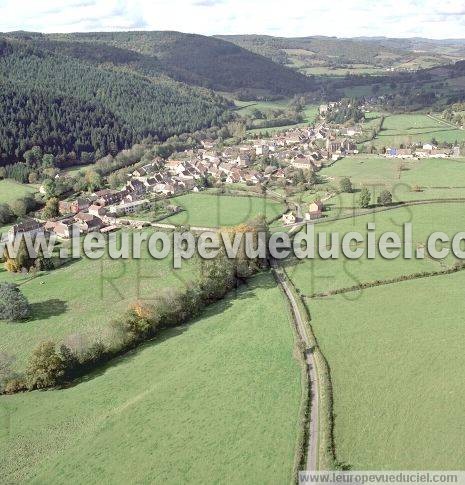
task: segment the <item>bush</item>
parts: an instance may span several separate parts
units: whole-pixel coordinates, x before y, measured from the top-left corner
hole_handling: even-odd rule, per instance
[[[139,302],[132,304],[119,321],[120,327],[124,335],[126,341],[131,342],[137,341],[145,338],[151,334],[153,334],[159,322],[159,318],[157,314],[154,306]]]
[[[2,393],[5,387],[7,382],[13,378],[14,374],[13,375],[12,365],[14,361],[14,357],[0,351],[0,393]]]
[[[386,206],[391,204],[392,202],[392,193],[387,190],[383,190],[378,198],[378,204],[380,204]]]
[[[21,292],[19,288],[16,284],[8,283],[0,283],[0,320],[17,321],[25,319],[30,315],[30,307],[27,299]]]
[[[46,341],[41,343],[34,349],[26,371],[27,380],[29,389],[38,389],[52,387],[63,381],[66,371],[66,367],[61,355],[56,350],[56,345],[54,341]]]
[[[368,208],[370,204],[371,199],[371,195],[369,191],[365,186],[361,191],[359,198],[359,204],[361,208]]]
[[[0,204],[0,225],[6,224],[12,221],[14,216],[9,205],[7,204]]]
[[[54,197],[51,197],[46,203],[43,213],[44,218],[48,219],[57,217],[59,214],[59,202],[58,198]]]
[[[352,183],[350,179],[347,177],[345,177],[340,180],[340,188],[341,192],[350,193],[354,192],[353,191]]]
[[[8,380],[5,385],[3,391],[4,394],[14,394],[20,392],[26,391],[28,388],[26,380],[22,377],[15,377],[13,378]]]

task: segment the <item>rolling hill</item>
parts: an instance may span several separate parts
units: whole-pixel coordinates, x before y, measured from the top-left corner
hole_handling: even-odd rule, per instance
[[[137,58],[132,58],[132,67],[138,69],[152,69],[160,71],[179,81],[205,87],[219,91],[232,91],[245,90],[256,93],[280,95],[290,95],[312,90],[314,85],[308,78],[283,66],[278,66],[268,58],[221,39],[199,35],[176,32],[101,32],[98,33],[54,34],[43,38],[48,40],[86,43],[88,52],[96,46],[109,46],[116,49],[119,55],[123,51],[140,54]]]
[[[130,52],[122,54],[120,50],[108,48],[94,49],[86,46],[58,45],[40,40],[8,38],[0,41],[0,78],[2,102],[0,106],[0,155],[3,162],[14,161],[32,146],[37,145],[54,154],[92,152],[108,153],[111,145],[119,149],[126,148],[148,136],[153,136],[163,140],[172,135],[195,131],[215,125],[219,125],[229,118],[228,102],[213,92],[177,82],[151,67],[142,72],[121,67],[121,62],[132,63],[136,55]]]
[[[446,64],[465,58],[465,42],[451,40],[437,41],[426,39],[353,38],[317,37],[284,38],[259,35],[230,35],[217,37],[233,43],[252,52],[268,57],[274,61],[294,69],[305,74],[341,76],[345,76],[347,72],[354,74],[379,74],[389,70],[395,70],[408,71]]]
[[[172,32],[132,32],[65,34],[45,34],[25,32],[0,34],[0,78],[2,103],[0,109],[0,164],[15,162],[32,146],[39,145],[46,151],[60,156],[74,151],[79,157],[82,152],[106,154],[111,150],[126,148],[150,136],[163,140],[171,136],[193,132],[214,126],[220,126],[231,117],[231,103],[215,91],[226,92],[247,97],[267,97],[286,96],[310,91],[315,87],[312,80],[267,58],[222,40],[210,37]]]

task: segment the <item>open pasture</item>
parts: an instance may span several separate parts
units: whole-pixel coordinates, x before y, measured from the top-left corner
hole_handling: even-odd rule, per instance
[[[0,203],[6,203],[10,204],[16,200],[23,197],[28,194],[31,194],[37,191],[37,186],[31,185],[21,184],[9,179],[0,180]]]
[[[8,423],[8,427],[0,427],[0,470],[4,483],[88,483],[92,482],[133,483],[221,483],[227,478],[227,483],[288,483],[291,479],[299,422],[298,417],[301,398],[301,368],[293,354],[294,338],[287,304],[270,274],[263,274],[252,280],[236,294],[207,308],[200,318],[188,325],[164,331],[158,338],[127,354],[67,389],[0,397],[0,424]]]
[[[417,142],[428,143],[435,139],[438,143],[445,142],[451,143],[460,142],[465,140],[465,131],[458,128],[455,129],[449,125],[436,119],[431,118],[424,114],[401,114],[387,116],[384,122],[383,127],[373,143],[380,147],[398,146],[401,144],[409,144]]]
[[[365,249],[363,258],[350,260],[343,255],[336,259],[322,259],[318,257],[298,261],[293,259],[286,262],[287,273],[301,292],[307,295],[353,286],[359,283],[388,279],[423,271],[437,271],[449,267],[456,261],[451,254],[444,260],[434,260],[427,256],[423,259],[404,259],[402,255],[395,259],[386,260],[377,251],[375,259],[367,259],[366,243],[367,223],[372,222],[376,224],[377,240],[383,232],[392,231],[403,237],[403,223],[411,222],[413,234],[411,247],[414,255],[419,247],[425,246],[428,236],[435,231],[445,232],[451,237],[465,228],[465,204],[457,203],[445,203],[403,207],[372,214],[314,225],[316,234],[324,232],[328,233],[327,245],[329,245],[329,233],[338,233],[340,240],[347,232],[356,231],[365,236],[365,240],[357,246]],[[358,298],[359,292],[349,294],[349,297]]]
[[[16,357],[16,369],[23,370],[32,349],[41,341],[49,339],[61,340],[71,335],[94,339],[102,335],[111,319],[118,316],[135,300],[152,300],[161,289],[167,287],[178,287],[195,278],[198,266],[195,260],[184,261],[182,269],[177,270],[173,269],[171,257],[161,260],[154,260],[144,248],[141,259],[113,260],[108,257],[96,261],[85,258],[70,261],[67,265],[49,272],[39,273],[35,276],[9,274],[1,267],[0,274],[0,281],[16,282],[30,302],[32,309],[32,317],[24,322],[8,323],[0,320],[0,351]]]
[[[212,194],[198,193],[192,193],[170,199],[170,203],[183,207],[183,211],[168,218],[163,221],[169,223],[181,225],[187,225],[199,227],[216,227],[237,225],[248,221],[255,218],[260,215],[264,215],[267,220],[272,219],[284,211],[284,205],[271,199],[249,196],[225,196]]]
[[[340,179],[347,176],[351,179],[355,192],[350,194],[344,193],[338,194],[329,201],[327,205],[331,210],[331,216],[338,215],[337,211],[346,208],[357,208],[359,204],[358,200],[361,187],[368,187],[372,194],[372,204],[376,203],[377,198],[382,190],[388,190],[392,193],[394,202],[418,200],[465,198],[465,159],[431,159],[407,160],[387,159],[381,156],[365,155],[347,157],[322,170],[321,174],[328,183],[321,185],[321,189],[328,187],[328,191],[331,191],[330,187],[338,188]]]
[[[410,281],[365,290],[355,299],[349,294],[308,301],[316,336],[331,369],[335,420],[334,435],[337,460],[357,470],[453,470],[462,469],[465,452],[465,442],[463,434],[463,415],[465,354],[463,350],[465,327],[457,310],[463,307],[465,272]]]

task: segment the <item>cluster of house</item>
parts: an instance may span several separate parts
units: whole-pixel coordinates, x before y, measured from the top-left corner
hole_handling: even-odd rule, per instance
[[[456,146],[450,149],[441,149],[431,144],[423,144],[422,147],[403,148],[391,147],[386,149],[385,156],[389,158],[411,159],[416,158],[441,158],[460,157],[460,147]]]
[[[104,189],[88,196],[69,201],[59,201],[60,217],[50,221],[42,222],[31,219],[11,227],[11,236],[21,233],[38,233],[47,231],[68,239],[76,226],[80,233],[99,231],[106,232],[116,228],[117,217],[133,213],[145,208],[153,196],[168,197],[188,192],[202,190],[207,176],[227,184],[242,183],[254,185],[271,180],[282,180],[286,183],[292,181],[287,176],[286,167],[317,171],[329,160],[336,160],[345,155],[357,152],[357,146],[351,139],[357,132],[357,128],[346,129],[344,133],[329,128],[322,122],[313,127],[295,128],[265,139],[249,139],[239,145],[223,147],[213,140],[204,140],[201,147],[176,154],[175,158],[165,160],[158,158],[128,174],[128,179],[123,189],[119,190]],[[305,217],[310,220],[321,216],[320,201],[316,208],[311,206]],[[277,161],[263,168],[256,168],[255,162],[264,158]],[[288,223],[292,223],[293,214],[287,214]]]
[[[194,150],[187,150],[166,161],[159,159],[130,173],[126,189],[137,193],[141,199],[145,195],[154,194],[164,196],[171,196],[190,191],[202,190],[204,180],[209,177],[227,184],[242,183],[254,185],[271,180],[286,179],[286,173],[283,167],[290,167],[318,171],[327,160],[334,160],[351,153],[357,153],[356,144],[347,138],[337,138],[323,123],[312,128],[293,129],[266,139],[249,139],[240,145],[221,147],[213,140],[202,140],[202,147]],[[266,157],[277,162],[262,169],[254,167],[255,162]],[[118,212],[123,211],[127,208],[120,206],[113,209]]]
[[[309,204],[305,213],[300,217],[293,211],[288,212],[282,216],[282,221],[284,225],[292,225],[300,222],[304,222],[310,221],[321,218],[324,208],[323,204],[321,200],[316,200]]]
[[[270,168],[262,173],[258,173],[249,168],[252,163],[260,157],[265,157],[278,161],[280,166],[289,166],[300,169],[306,169],[317,171],[329,160],[336,160],[347,154],[358,153],[356,144],[351,138],[361,131],[356,126],[342,131],[328,128],[323,122],[313,127],[308,127],[292,129],[265,139],[253,139],[247,140],[240,146],[230,147],[220,150],[216,149],[213,141],[203,141],[203,150],[198,150],[197,155],[203,163],[208,162],[209,166],[208,173],[215,177],[221,177],[223,171],[226,175],[225,183],[246,182],[258,183],[263,180],[274,176],[284,178],[283,171],[272,172]]]

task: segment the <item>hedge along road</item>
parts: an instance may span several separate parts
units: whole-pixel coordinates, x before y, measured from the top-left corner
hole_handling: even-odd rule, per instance
[[[300,340],[304,343],[305,347],[306,365],[310,390],[310,414],[307,446],[306,453],[306,459],[305,461],[307,470],[317,470],[319,419],[319,390],[317,370],[313,352],[305,327],[304,320],[301,315],[299,307],[292,292],[289,287],[286,277],[283,273],[278,271],[278,265],[275,259],[271,259],[271,264],[277,280],[284,292],[290,304],[294,321]]]

